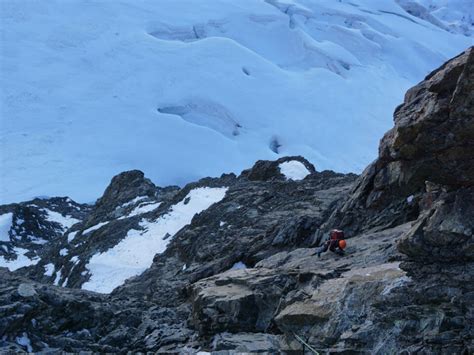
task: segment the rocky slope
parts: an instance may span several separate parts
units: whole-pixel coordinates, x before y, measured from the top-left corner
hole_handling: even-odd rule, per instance
[[[8,226],[8,238],[2,238],[2,264],[11,269],[0,268],[0,349],[4,351],[93,351],[110,352],[141,351],[193,353],[203,350],[217,353],[252,352],[300,352],[302,339],[322,353],[424,353],[466,354],[474,351],[474,169],[474,51],[472,47],[429,75],[423,82],[408,91],[404,103],[395,110],[395,126],[381,140],[379,158],[359,176],[317,170],[302,157],[287,157],[273,162],[261,161],[239,175],[230,174],[198,181],[183,187],[158,188],[139,171],[126,172],[114,177],[101,199],[93,206],[76,204],[68,199],[39,200],[1,207],[0,211]],[[329,229],[342,226],[349,234],[347,253],[343,258],[326,252],[319,259],[313,252]],[[48,220],[46,209],[74,219],[75,224],[60,226]],[[16,269],[11,261],[21,254],[29,264]],[[30,243],[39,236],[45,243]]]

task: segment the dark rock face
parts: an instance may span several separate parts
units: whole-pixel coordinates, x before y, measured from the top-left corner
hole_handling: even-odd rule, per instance
[[[404,103],[397,108],[394,115],[395,126],[387,132],[381,141],[379,149],[379,158],[364,171],[352,193],[342,208],[336,211],[328,224],[335,224],[357,231],[378,226],[383,228],[416,219],[419,212],[419,205],[417,201],[426,190],[426,184],[443,185],[450,189],[474,186],[474,73],[474,49],[472,47],[433,72],[422,82],[406,93]]]
[[[473,207],[474,195],[474,188],[462,188],[454,192],[436,191],[425,194],[422,201],[428,205],[411,229],[399,243],[399,249],[412,259],[421,262],[426,261],[433,262],[462,263],[474,261],[474,211]]]
[[[318,172],[302,157],[286,157],[273,162],[260,161],[239,176],[225,174],[218,178],[207,178],[180,188],[155,186],[138,170],[117,175],[95,206],[79,205],[65,199],[51,199],[0,207],[0,214],[13,213],[8,242],[1,242],[0,257],[25,244],[33,231],[47,242],[31,250],[38,263],[12,272],[0,268],[0,351],[66,351],[188,353],[210,351],[220,354],[243,352],[294,353],[302,351],[301,338],[322,353],[367,353],[468,354],[474,352],[474,188],[473,183],[474,61],[472,48],[444,65],[407,93],[404,104],[395,110],[395,127],[385,135],[380,144],[380,156],[360,177],[326,171]],[[155,254],[151,266],[139,275],[128,279],[108,295],[79,290],[93,276],[88,264],[94,256],[111,250],[124,240],[132,230],[168,242],[165,252]],[[191,196],[194,191],[216,191],[226,192],[215,202],[193,212],[186,222],[170,234],[151,227],[179,218],[175,211],[188,211],[195,201]],[[345,257],[328,252],[318,257],[314,248],[333,227],[343,227],[348,237]],[[291,180],[281,172],[281,164],[295,161],[303,165],[309,174],[300,180]],[[74,224],[56,225],[45,209],[74,218]]]
[[[144,173],[138,170],[133,170],[131,171],[124,172],[114,177],[101,198],[97,201],[95,215],[100,218],[107,217],[107,215],[117,207],[131,201],[135,198],[140,197],[150,197],[152,198],[158,194],[157,188],[149,179],[144,178]]]
[[[390,193],[412,194],[423,188],[426,180],[436,184],[448,185],[453,187],[470,186],[474,184],[474,94],[474,50],[471,48],[432,73],[421,83],[408,91],[405,96],[405,101],[395,112],[395,127],[386,134],[382,140],[373,183],[373,191],[366,200],[375,203],[383,195],[383,191],[391,190]]]

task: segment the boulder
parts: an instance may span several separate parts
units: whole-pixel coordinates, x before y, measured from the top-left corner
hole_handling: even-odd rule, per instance
[[[293,288],[296,282],[295,277],[287,274],[278,274],[268,270],[246,269],[248,270],[232,270],[207,279],[196,282],[192,287],[193,324],[200,334],[211,334],[225,331],[236,332],[242,331],[247,332],[264,332],[270,327],[270,323],[277,308],[282,294]]]

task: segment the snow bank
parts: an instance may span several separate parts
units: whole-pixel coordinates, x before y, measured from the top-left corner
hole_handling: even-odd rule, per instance
[[[227,187],[215,188],[202,187],[191,190],[187,196],[180,202],[172,207],[169,212],[163,215],[153,222],[143,218],[140,223],[142,230],[130,230],[125,238],[112,248],[104,252],[93,255],[86,267],[91,275],[90,279],[82,285],[82,289],[104,293],[110,293],[115,288],[124,283],[126,279],[138,275],[151,266],[154,255],[164,252],[173,235],[192,221],[193,216],[207,209],[213,204],[222,200],[226,195]]]
[[[8,260],[4,258],[4,257],[0,255],[0,267],[7,267],[10,271],[14,271],[22,267],[36,265],[40,260],[39,256],[31,259],[25,255],[29,250],[15,246],[14,251],[17,256],[16,260]]]
[[[293,160],[291,161],[284,162],[279,165],[279,166],[281,173],[285,176],[287,180],[301,180],[305,178],[306,176],[310,174],[310,172],[303,163],[299,161]]]
[[[0,241],[7,242],[11,241],[10,240],[9,233],[8,233],[11,228],[13,221],[13,213],[7,213],[0,215]]]

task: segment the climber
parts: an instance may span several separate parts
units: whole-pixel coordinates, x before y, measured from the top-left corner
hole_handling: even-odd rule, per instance
[[[322,252],[326,252],[328,249],[333,252],[339,255],[344,255],[344,248],[346,247],[346,243],[344,239],[344,232],[338,229],[334,229],[329,232],[329,237],[322,246],[316,249],[316,252],[319,258]]]

